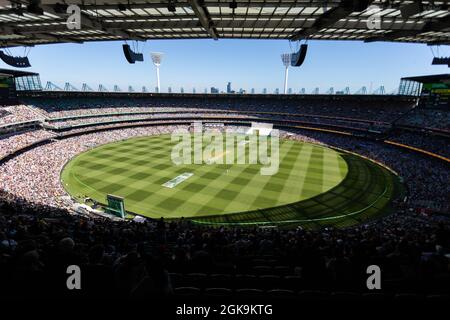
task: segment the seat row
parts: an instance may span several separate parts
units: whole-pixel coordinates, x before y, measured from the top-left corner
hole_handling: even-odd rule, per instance
[[[176,297],[219,298],[229,297],[242,298],[252,298],[265,300],[278,299],[309,300],[347,300],[345,301],[356,300],[385,301],[421,301],[425,300],[442,301],[450,301],[450,295],[426,295],[406,293],[389,294],[385,293],[372,293],[342,292],[338,291],[334,292],[309,290],[302,290],[297,292],[293,290],[279,289],[264,290],[253,288],[247,288],[234,290],[231,288],[209,288],[201,289],[197,287],[179,287],[174,289],[174,293]]]

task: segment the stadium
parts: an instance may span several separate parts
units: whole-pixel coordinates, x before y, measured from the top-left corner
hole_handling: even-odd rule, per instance
[[[11,55],[8,48],[100,41],[136,41],[170,39],[255,39],[320,40],[411,43],[446,46],[450,43],[450,13],[444,1],[332,1],[324,8],[319,1],[165,1],[82,1],[64,2],[42,1],[13,1],[0,7],[0,59],[10,67],[0,69],[0,297],[20,299],[53,298],[68,299],[152,299],[156,297],[174,301],[224,301],[228,299],[266,301],[448,301],[450,292],[450,102],[450,74],[403,75],[395,92],[387,94],[383,86],[374,90],[335,90],[291,93],[287,86],[289,68],[299,67],[310,54],[306,51],[309,41],[282,61],[286,69],[284,93],[248,90],[220,92],[212,86],[210,93],[163,91],[160,86],[161,53],[151,53],[158,77],[155,90],[98,86],[97,90],[83,82],[81,90],[69,82],[61,87],[50,81],[43,87],[40,73],[23,70],[31,65],[28,57]],[[68,28],[65,21],[71,3],[81,11],[81,31]],[[81,271],[81,288],[68,288],[68,266],[77,266]],[[368,267],[375,265],[382,271],[381,286],[368,287]],[[124,61],[137,64],[143,58],[124,43]],[[380,6],[375,16],[385,18],[378,29],[367,27],[374,15],[369,5]],[[448,64],[448,58],[435,56],[432,64]]]

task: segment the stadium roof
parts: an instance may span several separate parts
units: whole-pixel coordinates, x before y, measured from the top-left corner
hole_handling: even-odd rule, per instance
[[[450,74],[440,74],[436,75],[429,75],[421,76],[405,77],[401,79],[403,80],[409,80],[418,82],[422,83],[441,82],[450,82]]]
[[[228,0],[28,0],[0,0],[0,47],[5,47],[67,42],[81,43],[87,41],[120,40],[175,39],[210,38],[288,39],[349,40],[413,42],[435,44],[450,44],[450,13],[448,9],[448,1],[415,1],[376,0]],[[66,22],[69,15],[66,11],[69,4],[77,4],[81,10],[81,29],[69,29]]]
[[[4,77],[5,76],[10,77],[14,77],[29,76],[38,75],[38,73],[31,72],[25,71],[16,70],[6,69],[1,69],[0,67],[0,77]]]

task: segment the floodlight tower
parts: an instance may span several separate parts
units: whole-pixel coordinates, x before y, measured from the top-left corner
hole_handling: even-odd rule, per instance
[[[161,90],[160,85],[160,74],[159,69],[160,67],[163,54],[164,53],[156,52],[151,52],[151,56],[153,63],[154,64],[156,68],[157,82],[157,91],[159,94]]]
[[[291,54],[282,54],[281,57],[283,64],[285,67],[285,73],[284,90],[284,94],[287,94],[288,76],[288,70],[291,63]]]

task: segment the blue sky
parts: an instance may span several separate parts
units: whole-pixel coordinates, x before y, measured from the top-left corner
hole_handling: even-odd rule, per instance
[[[289,42],[284,40],[206,40],[166,40],[141,42],[139,45],[143,50],[145,61],[140,63],[128,64],[123,56],[121,47],[124,42],[95,42],[80,44],[63,44],[39,46],[32,48],[29,57],[32,67],[28,70],[40,73],[42,82],[51,81],[61,86],[68,81],[80,88],[82,83],[86,81],[95,90],[100,82],[111,90],[116,83],[125,91],[129,84],[140,90],[143,85],[153,91],[156,84],[155,70],[150,60],[150,51],[165,52],[161,68],[161,88],[165,92],[170,85],[175,92],[184,86],[185,92],[191,92],[194,86],[198,93],[213,86],[225,91],[227,81],[232,81],[233,89],[243,88],[249,90],[254,87],[258,93],[265,87],[270,92],[283,86],[284,71],[281,61],[280,54],[292,51]],[[354,92],[362,86],[376,88],[383,84],[388,92],[396,88],[401,77],[426,74],[448,73],[448,66],[431,66],[432,55],[430,48],[423,44],[381,43],[368,43],[348,41],[310,41],[305,63],[300,68],[289,68],[289,86],[297,93],[303,86],[309,92],[318,86],[322,92],[331,87],[341,90],[347,86]],[[19,55],[23,52],[23,48],[11,48],[14,54]],[[7,67],[0,61],[0,67]]]

